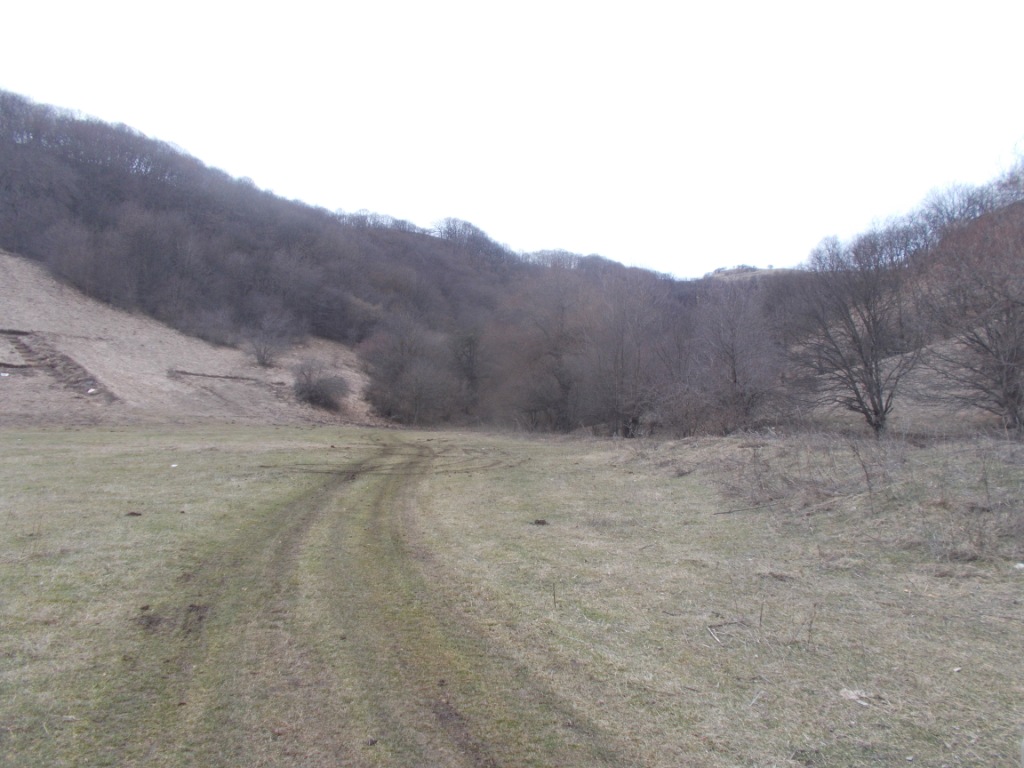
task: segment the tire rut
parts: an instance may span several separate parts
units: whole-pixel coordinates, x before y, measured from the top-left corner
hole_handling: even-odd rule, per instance
[[[327,540],[331,551],[339,553],[337,589],[328,597],[333,621],[349,626],[346,663],[371,696],[372,741],[387,755],[384,764],[407,766],[437,765],[491,768],[507,765],[622,765],[623,761],[604,747],[597,732],[533,679],[529,670],[517,669],[449,612],[436,585],[428,582],[402,521],[416,513],[414,491],[419,478],[437,468],[450,467],[452,448],[436,450],[425,442],[406,443],[391,455],[391,463],[370,463],[371,472],[358,478],[358,491],[344,513],[332,516]]]
[[[169,721],[156,730],[140,729],[137,759],[120,761],[122,765],[381,766],[445,765],[454,768],[497,768],[509,765],[621,765],[624,761],[604,748],[598,729],[585,723],[533,679],[529,670],[517,669],[453,616],[436,584],[430,583],[402,524],[408,514],[416,514],[414,492],[420,476],[451,464],[450,451],[395,432],[330,471],[316,471],[322,482],[271,516],[273,527],[256,527],[183,576],[179,607],[164,613],[179,618],[161,622],[151,617],[143,631],[169,633],[177,650],[154,671],[165,678],[162,713]]]
[[[499,764],[482,741],[475,737],[467,720],[448,694],[453,668],[439,661],[448,653],[443,635],[421,608],[429,599],[413,571],[408,566],[408,556],[396,525],[397,511],[416,477],[428,471],[435,452],[421,443],[414,452],[404,452],[391,467],[375,465],[357,514],[339,519],[331,538],[341,546],[346,546],[353,569],[347,570],[351,588],[334,600],[333,616],[359,617],[358,626],[352,634],[355,664],[367,690],[377,691],[371,712],[375,727],[372,742],[387,754],[388,762],[400,765],[431,765],[495,767]],[[434,660],[425,664],[421,654],[428,649]]]
[[[312,528],[336,508],[337,497],[359,472],[363,461],[353,463],[346,473],[332,475],[275,513],[273,528],[245,532],[213,556],[179,574],[179,605],[150,607],[137,621],[146,633],[162,634],[173,652],[163,659],[131,659],[145,677],[162,679],[163,721],[158,729],[143,721],[137,741],[138,758],[133,760],[122,754],[123,765],[285,765],[326,766],[363,764],[358,743],[346,729],[337,726],[345,718],[345,703],[337,698],[331,667],[297,618],[301,557]],[[338,718],[309,717],[310,712],[338,712]]]

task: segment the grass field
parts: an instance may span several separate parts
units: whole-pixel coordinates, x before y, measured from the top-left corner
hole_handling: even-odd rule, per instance
[[[1017,766],[1024,727],[1024,538],[1024,444],[987,439],[925,442],[761,435],[665,442],[535,439],[472,433],[227,426],[223,427],[3,431],[0,439],[0,764],[52,766],[741,766]]]

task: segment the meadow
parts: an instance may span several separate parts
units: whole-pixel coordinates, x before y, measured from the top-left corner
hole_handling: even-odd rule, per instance
[[[0,449],[0,758],[4,765],[108,766],[739,766],[1016,765],[1024,720],[1024,444],[993,438],[867,440],[833,434],[757,434],[678,440],[605,440],[335,427],[226,426],[4,429]]]

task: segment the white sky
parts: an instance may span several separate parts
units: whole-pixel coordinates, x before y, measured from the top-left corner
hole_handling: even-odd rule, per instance
[[[932,189],[993,180],[1024,153],[1021,40],[1024,2],[918,0],[675,2],[393,0],[256,2],[22,2],[4,3],[0,49],[0,88],[116,123],[179,146],[205,163],[283,195],[334,210],[368,209],[428,227],[447,215],[465,219],[519,252],[560,248],[690,277],[737,264],[797,265],[825,235],[849,237],[877,221],[912,210]]]

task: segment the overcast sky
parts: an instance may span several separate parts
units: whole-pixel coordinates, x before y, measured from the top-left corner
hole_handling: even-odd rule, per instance
[[[465,219],[519,252],[563,248],[691,278],[733,264],[795,266],[826,235],[846,237],[917,206],[932,189],[990,181],[1013,165],[1024,151],[1021,45],[1024,5],[1020,0],[804,2],[582,2],[342,1],[125,3],[121,2],[7,2],[0,48],[0,88],[139,130],[277,194],[334,210],[368,209],[427,227],[447,216]]]

